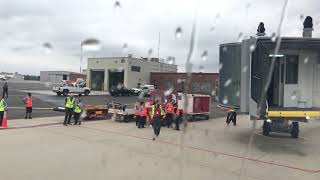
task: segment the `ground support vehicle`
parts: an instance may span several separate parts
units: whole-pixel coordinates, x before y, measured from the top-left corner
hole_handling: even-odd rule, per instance
[[[87,96],[89,95],[91,91],[90,88],[81,86],[80,84],[76,83],[72,83],[70,84],[66,84],[54,87],[53,87],[52,91],[58,95],[59,96],[64,95],[62,96],[66,96],[71,93],[74,94],[78,94],[80,97],[83,93],[86,97]]]
[[[109,108],[107,106],[103,105],[85,105],[83,108],[82,114],[83,112],[84,114],[83,118],[86,119],[104,118],[107,118],[109,114],[108,113]],[[57,107],[52,110],[60,112],[65,112],[65,107]]]

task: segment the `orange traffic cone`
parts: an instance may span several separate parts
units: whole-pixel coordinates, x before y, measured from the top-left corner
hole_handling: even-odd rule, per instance
[[[1,128],[8,128],[7,119],[6,113],[5,112],[3,118]]]

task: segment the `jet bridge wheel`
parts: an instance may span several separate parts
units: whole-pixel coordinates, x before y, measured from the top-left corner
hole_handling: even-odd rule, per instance
[[[271,126],[270,123],[265,120],[262,127],[263,129],[263,135],[265,136],[269,136],[271,130]]]
[[[297,122],[292,122],[292,126],[291,135],[292,138],[298,138],[299,134],[299,123]]]

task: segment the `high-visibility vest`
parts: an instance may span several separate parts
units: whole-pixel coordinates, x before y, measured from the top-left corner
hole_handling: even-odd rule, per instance
[[[4,112],[5,108],[5,103],[3,99],[0,101],[0,112]]]
[[[75,108],[74,112],[77,113],[81,113],[81,111],[82,111],[80,106],[78,104]]]
[[[140,115],[144,117],[147,117],[147,108],[145,107],[141,107],[141,113],[140,111],[141,114]]]
[[[140,105],[135,105],[135,114],[136,116],[140,116]]]
[[[26,97],[26,102],[25,106],[28,107],[32,107],[33,106],[33,102],[32,97],[28,97],[30,96]]]
[[[165,112],[163,108],[162,109],[162,105],[160,105],[160,110],[161,116],[164,116],[165,114]]]
[[[65,105],[66,108],[73,108],[74,107],[74,103],[75,99],[73,97],[71,100],[71,97],[67,97],[67,101]]]
[[[173,113],[173,105],[170,101],[167,105],[167,113]]]
[[[156,107],[154,104],[152,107],[152,117],[160,117],[162,113],[161,112],[161,107]]]

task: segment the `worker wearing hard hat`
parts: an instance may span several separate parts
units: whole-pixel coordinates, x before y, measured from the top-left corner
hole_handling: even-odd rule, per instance
[[[166,125],[169,129],[171,127],[173,119],[174,109],[173,105],[174,101],[172,98],[167,104],[166,107]]]
[[[74,99],[73,95],[68,95],[70,96],[66,97],[65,102],[65,117],[63,125],[67,126],[68,124],[71,125],[71,123],[70,122],[74,111],[75,103],[75,97]]]
[[[76,103],[75,102],[74,115],[75,120],[74,125],[81,125],[81,121],[80,118],[82,111],[83,106],[82,101],[82,99],[78,99],[80,100]]]
[[[153,140],[156,140],[159,136],[162,124],[161,121],[162,112],[161,105],[160,106],[159,101],[156,101],[152,106],[152,113],[151,111],[152,119],[152,124],[154,131],[154,135]]]
[[[33,101],[31,93],[28,93],[28,96],[23,99],[24,104],[25,102],[26,112],[25,119],[32,119],[31,115],[32,113]]]
[[[146,120],[148,113],[147,114],[147,109],[145,105],[145,102],[141,101],[143,102],[140,102],[140,119],[139,123],[138,128],[145,128]]]

